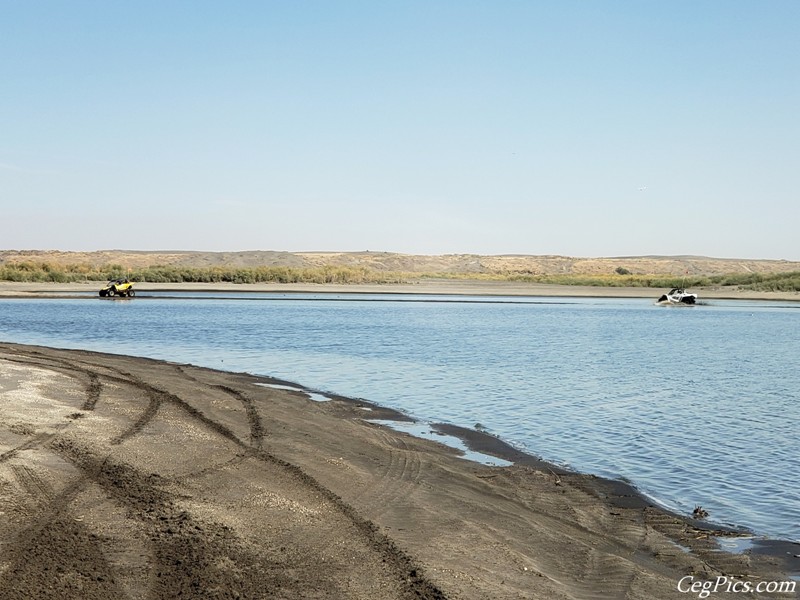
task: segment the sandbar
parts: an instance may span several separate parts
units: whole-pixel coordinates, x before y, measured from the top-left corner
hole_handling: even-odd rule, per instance
[[[655,300],[668,290],[661,288],[629,287],[611,287],[560,285],[517,282],[450,279],[421,279],[406,283],[386,284],[333,284],[271,283],[249,284],[219,283],[137,283],[135,288],[138,295],[145,296],[150,292],[240,292],[300,294],[371,294],[480,296],[573,297],[617,298],[651,298]],[[104,284],[97,282],[67,283],[38,283],[0,282],[0,297],[48,297],[93,296]],[[727,286],[691,288],[699,294],[701,301],[708,299],[795,301],[800,302],[800,292],[763,291],[747,290]]]

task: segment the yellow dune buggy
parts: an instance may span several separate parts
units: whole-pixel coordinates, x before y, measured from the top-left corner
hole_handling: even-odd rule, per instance
[[[108,282],[106,286],[99,291],[99,295],[102,297],[111,297],[115,296],[126,297],[131,297],[136,296],[133,287],[133,282],[131,282],[127,279],[116,279]]]

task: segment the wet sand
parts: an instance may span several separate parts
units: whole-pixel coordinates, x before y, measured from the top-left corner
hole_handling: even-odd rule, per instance
[[[786,579],[787,568],[798,569],[799,545],[765,547],[742,555],[719,552],[717,537],[735,535],[659,509],[624,484],[556,469],[481,433],[440,426],[478,450],[516,461],[512,467],[492,467],[465,460],[453,449],[368,422],[366,418],[395,418],[397,414],[365,402],[336,397],[328,402],[313,402],[302,392],[268,387],[269,379],[147,359],[0,343],[0,598],[162,599],[173,598],[389,599],[620,598],[688,598],[677,590],[678,581],[689,573],[704,581],[724,574],[754,581]]]
[[[668,290],[660,288],[572,286],[496,281],[459,280],[434,280],[426,279],[402,284],[263,284],[199,283],[162,284],[154,283],[136,283],[135,288],[137,294],[146,296],[147,292],[250,292],[336,294],[413,294],[436,295],[564,297],[651,298],[656,299]],[[96,282],[62,284],[54,283],[30,283],[0,282],[0,297],[52,297],[78,295],[96,295],[103,284]],[[699,294],[701,301],[709,299],[772,300],[781,301],[800,301],[800,292],[764,292],[721,287],[690,289]]]

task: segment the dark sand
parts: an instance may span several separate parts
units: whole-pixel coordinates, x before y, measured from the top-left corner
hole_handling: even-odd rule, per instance
[[[704,580],[725,574],[754,582],[786,579],[787,569],[798,568],[798,544],[735,555],[718,551],[717,536],[731,535],[654,507],[625,484],[558,470],[478,432],[450,428],[480,450],[516,459],[513,467],[491,467],[464,460],[452,449],[363,421],[365,417],[392,418],[392,411],[339,397],[324,403],[311,402],[303,393],[265,387],[266,379],[144,359],[0,343],[0,599],[95,599],[240,598],[320,599],[691,598],[677,590],[678,581],[688,573]]]

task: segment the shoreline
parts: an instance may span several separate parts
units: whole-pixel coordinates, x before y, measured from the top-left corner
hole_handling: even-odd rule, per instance
[[[221,439],[212,445],[218,449],[202,459],[217,476],[223,455],[266,452],[298,478],[311,477],[316,484],[298,490],[293,501],[307,507],[308,497],[326,490],[345,503],[337,512],[369,529],[374,528],[388,539],[371,540],[384,549],[389,541],[424,574],[420,597],[483,597],[491,589],[494,597],[515,597],[530,584],[530,570],[536,570],[541,592],[527,597],[546,598],[576,591],[559,570],[562,563],[579,568],[583,549],[599,544],[611,562],[623,560],[652,598],[677,597],[674,584],[682,573],[712,571],[770,576],[800,572],[799,544],[777,540],[756,540],[745,555],[719,552],[715,539],[743,534],[663,510],[626,483],[567,471],[519,451],[489,434],[440,423],[434,428],[462,439],[470,449],[513,461],[514,467],[489,467],[459,458],[452,448],[364,421],[367,407],[370,419],[408,420],[408,415],[362,400],[327,394],[331,402],[313,402],[299,391],[265,388],[263,384],[282,385],[313,392],[299,383],[128,356],[0,343],[0,365],[18,365],[17,384],[32,373],[49,373],[59,381],[40,388],[52,397],[77,396],[66,415],[26,428],[2,413],[0,424],[14,431],[0,439],[6,446],[15,437],[17,446],[0,448],[0,463],[14,464],[32,451],[42,452],[56,446],[56,454],[74,466],[81,461],[58,447],[60,437],[110,453],[107,460],[124,459],[136,467],[138,455],[156,438],[164,449],[181,456],[181,430],[192,424]],[[186,476],[168,455],[156,455],[155,461],[140,466],[158,474],[165,487],[193,496],[213,495],[198,514],[207,514],[220,501],[204,482]],[[119,386],[141,395],[133,415],[119,403]],[[500,542],[509,554],[488,570],[478,564]],[[543,549],[521,534],[528,530],[556,559],[551,563],[536,554]],[[458,550],[469,542],[476,551],[475,564]],[[110,441],[95,440],[98,426],[109,427]],[[673,585],[665,587],[664,571],[674,574]],[[285,489],[272,489],[270,498],[287,494]],[[452,531],[455,518],[466,531]],[[236,517],[246,521],[253,516],[246,511]],[[103,525],[112,529],[123,527],[115,521]],[[248,486],[264,485],[259,475]],[[576,531],[570,523],[577,517],[581,525]],[[46,463],[38,462],[35,470],[47,470]],[[393,555],[402,571],[404,558]],[[199,448],[206,446],[192,437],[190,442]],[[265,519],[258,503],[251,508]],[[435,552],[425,548],[433,538]]]
[[[567,476],[590,478],[597,493],[615,507],[654,508],[675,518],[687,521],[699,529],[727,536],[752,538],[752,544],[763,554],[781,555],[788,547],[800,552],[800,541],[776,538],[759,534],[745,525],[733,526],[696,518],[672,509],[655,498],[644,493],[632,482],[575,470],[544,459],[532,453],[521,450],[499,437],[487,432],[450,423],[432,421],[427,423],[435,434],[457,438],[472,452],[500,459],[513,464],[549,473],[556,477]],[[354,398],[308,388],[299,383],[275,379],[274,384],[291,386],[308,394],[323,395],[327,398],[349,404],[357,409],[369,409],[369,420],[402,423],[421,423],[412,415],[360,398]],[[395,428],[390,423],[385,425],[403,434],[423,439],[437,441],[433,438],[417,436]],[[793,573],[800,577],[800,559],[794,565]],[[264,376],[247,374],[256,377],[264,378]],[[445,446],[452,448],[445,442],[440,442]]]
[[[199,283],[136,283],[135,291],[146,296],[147,292],[258,293],[317,294],[372,294],[474,296],[616,298],[651,298],[655,301],[665,290],[661,288],[577,286],[494,281],[462,280],[419,280],[411,283],[393,284],[265,284]],[[93,297],[102,286],[102,282],[65,283],[34,283],[0,282],[0,298],[29,297]],[[700,287],[691,289],[699,293],[701,301],[708,299],[775,301],[800,302],[800,292],[769,292],[720,287]]]

